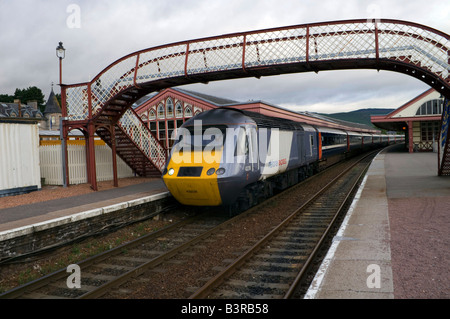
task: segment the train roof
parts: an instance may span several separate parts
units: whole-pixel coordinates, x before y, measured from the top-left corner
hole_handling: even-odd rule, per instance
[[[249,124],[256,124],[252,118],[245,114],[240,110],[229,108],[217,108],[206,111],[200,113],[186,121],[182,126],[193,126],[195,121],[201,120],[203,125],[226,125]]]
[[[282,130],[295,130],[299,131],[299,130],[303,131],[305,123],[298,122],[286,119],[274,117],[267,116],[259,113],[248,111],[236,110],[242,112],[246,115],[254,120],[258,127],[271,128],[278,128]]]
[[[278,128],[282,130],[304,130],[303,126],[305,124],[286,119],[267,116],[259,113],[227,107],[223,107],[206,111],[199,114],[185,122],[183,126],[189,126],[194,125],[194,120],[202,120],[202,125],[222,125],[255,124],[260,128]]]
[[[316,128],[323,131],[345,134],[352,131],[351,129],[340,129],[314,125],[282,118],[268,116],[260,113],[229,107],[220,107],[200,113],[194,117],[186,121],[182,126],[189,126],[194,125],[194,120],[202,120],[202,125],[227,125],[250,124],[255,124],[260,128],[277,128],[281,130],[302,131],[309,131]],[[354,128],[358,132],[360,128],[359,125],[355,125]]]

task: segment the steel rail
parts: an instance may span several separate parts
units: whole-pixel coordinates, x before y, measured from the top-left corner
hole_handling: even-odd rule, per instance
[[[234,222],[239,219],[243,218],[246,214],[240,214],[218,225],[207,231],[184,243],[172,249],[129,271],[125,273],[97,288],[78,297],[78,299],[98,298],[108,292],[112,288],[117,287],[135,277],[140,275],[147,270],[157,266],[169,259],[189,248],[191,246],[211,236],[220,229]]]
[[[216,232],[223,228],[244,218],[256,210],[262,205],[268,201],[276,200],[277,198],[295,190],[308,180],[307,179],[294,185],[288,189],[267,199],[267,200],[262,203],[256,205],[234,217],[216,226],[204,233],[199,235],[187,242],[186,242],[159,256],[154,258],[148,262],[137,267],[125,273],[114,280],[104,284],[96,289],[79,296],[78,299],[98,298],[108,292],[111,288],[119,286],[128,281],[132,278],[138,276],[148,269],[155,267],[187,249],[193,245],[211,236]],[[329,170],[326,169],[313,176],[316,177],[322,175]]]
[[[298,208],[276,227],[239,257],[231,264],[221,272],[211,279],[188,298],[191,299],[201,299],[205,298],[210,294],[212,290],[218,286],[230,276],[252,256],[259,250],[278,233],[282,231],[294,218],[303,213],[304,209],[308,207],[327,190],[331,187],[341,178],[365,159],[378,151],[371,152],[346,169],[331,181],[327,184],[300,207]],[[297,285],[301,278],[296,278],[294,282]],[[344,202],[347,201],[349,194],[347,194]],[[314,254],[317,252],[318,248],[314,248]],[[337,213],[333,219],[333,224],[335,220]],[[354,186],[353,184],[350,194],[353,190]],[[327,231],[332,227],[328,226]],[[341,210],[342,204],[339,209],[339,212]],[[314,258],[310,257],[308,258],[311,260]],[[296,289],[289,289],[289,291],[294,290]],[[361,175],[358,178],[359,181]],[[321,236],[324,238],[327,236]],[[320,241],[323,241],[322,237]]]
[[[189,223],[199,218],[199,216],[196,216],[180,221],[144,236],[123,244],[112,249],[86,259],[76,264],[82,268],[90,266],[120,253],[125,248],[131,248],[149,240],[160,237],[162,235],[172,231]],[[47,275],[10,290],[0,295],[0,299],[5,298],[17,298],[25,294],[43,287],[51,283],[67,276],[66,268],[63,268]]]
[[[349,199],[351,195],[354,191],[365,174],[368,168],[372,161],[370,161],[361,172],[354,182],[349,191],[342,202],[336,213],[324,232],[311,253],[300,270],[294,281],[291,285],[289,289],[284,296],[283,299],[288,299],[292,298],[310,266],[314,259],[315,259],[318,252],[322,246],[324,241],[329,235],[332,229],[335,224],[337,219],[347,204]],[[365,157],[359,162],[355,164],[355,166],[361,163],[365,159],[373,153],[372,153]]]
[[[307,179],[294,185],[288,189],[269,198],[265,201],[256,205],[234,217],[216,226],[204,233],[197,236],[189,241],[182,244],[161,255],[154,258],[148,262],[137,267],[119,276],[114,280],[104,284],[96,289],[79,296],[78,299],[97,298],[107,293],[111,288],[119,286],[133,278],[138,276],[148,269],[155,267],[187,249],[193,245],[211,236],[216,232],[223,228],[244,218],[256,210],[262,205],[267,203],[268,201],[272,201],[288,193],[293,191],[310,179]],[[328,168],[313,176],[317,177],[322,175],[329,170]]]

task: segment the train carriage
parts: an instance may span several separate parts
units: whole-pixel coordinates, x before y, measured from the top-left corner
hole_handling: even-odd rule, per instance
[[[332,165],[352,153],[362,150],[363,145],[369,146],[369,140],[374,143],[376,136],[364,137],[361,133],[314,126],[285,119],[270,117],[257,113],[229,108],[219,108],[204,112],[188,120],[179,128],[175,142],[163,173],[163,179],[170,192],[181,204],[201,206],[213,206],[226,205],[241,210],[252,206],[262,198],[270,197],[275,190],[281,190],[293,185],[317,172],[325,166]]]
[[[362,137],[362,147],[364,151],[370,150],[370,149],[374,148],[374,135],[372,134],[365,133]]]
[[[363,143],[363,136],[361,133],[357,132],[355,132],[347,131],[348,137],[348,151],[353,153],[357,151],[361,150]]]

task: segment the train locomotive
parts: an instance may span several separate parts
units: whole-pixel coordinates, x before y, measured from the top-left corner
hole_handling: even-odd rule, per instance
[[[224,107],[203,112],[185,122],[178,130],[176,138],[162,175],[165,185],[176,200],[182,204],[196,206],[227,206],[234,211],[242,211],[271,196],[276,192],[287,188],[331,165],[355,153],[402,140],[402,136],[375,135],[316,126],[284,119],[271,117],[253,112]]]

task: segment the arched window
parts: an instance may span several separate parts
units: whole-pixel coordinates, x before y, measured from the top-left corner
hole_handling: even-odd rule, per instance
[[[154,120],[156,119],[156,115],[154,110],[152,108],[149,112],[149,118],[150,120]]]
[[[141,117],[142,121],[146,122],[148,119],[146,114],[144,113],[140,115],[142,116]]]
[[[165,117],[164,110],[164,106],[161,102],[158,106],[157,113],[157,115],[159,119],[163,119]]]
[[[438,115],[442,114],[443,107],[443,101],[440,99],[435,99],[426,102],[421,105],[417,110],[416,115]]]
[[[171,98],[168,98],[166,101],[166,114],[167,118],[172,118],[173,116],[173,111],[174,107],[173,102]]]
[[[177,102],[176,104],[175,111],[176,117],[179,118],[183,117],[183,110],[182,106],[180,102]]]
[[[190,106],[186,107],[185,112],[185,117],[192,117],[192,111],[190,107],[188,107]]]

